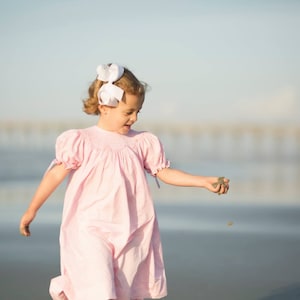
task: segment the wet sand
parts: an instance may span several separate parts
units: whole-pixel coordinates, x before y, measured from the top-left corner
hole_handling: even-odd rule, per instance
[[[295,234],[268,232],[240,231],[235,229],[238,225],[234,223],[233,226],[219,230],[180,230],[175,227],[170,230],[166,225],[161,229],[168,283],[169,296],[165,299],[177,300],[190,299],[217,300],[289,300],[300,299],[300,232]],[[18,219],[11,221],[1,221],[0,238],[0,280],[1,300],[42,300],[51,299],[48,293],[49,279],[59,274],[59,255],[58,242],[59,224],[37,222],[33,227],[33,235],[29,238],[20,237],[17,229]],[[187,208],[185,213],[193,215],[193,208]]]

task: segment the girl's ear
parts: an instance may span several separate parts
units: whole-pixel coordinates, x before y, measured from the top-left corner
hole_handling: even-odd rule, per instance
[[[100,112],[101,115],[107,114],[109,108],[107,106],[100,104],[99,104],[98,108]]]

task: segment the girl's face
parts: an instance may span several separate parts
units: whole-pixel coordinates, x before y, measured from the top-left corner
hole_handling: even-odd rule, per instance
[[[125,93],[123,100],[119,102],[117,107],[112,107],[101,105],[99,105],[99,109],[101,114],[98,124],[99,127],[104,129],[110,131],[116,132],[120,134],[127,134],[131,128],[131,127],[137,120],[137,116],[141,109],[143,104],[143,99],[139,96],[134,95],[130,95]]]

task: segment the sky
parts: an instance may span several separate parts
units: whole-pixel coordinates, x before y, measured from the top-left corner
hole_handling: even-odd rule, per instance
[[[96,78],[96,65],[113,62],[121,64],[132,70],[139,79],[148,83],[150,87],[140,117],[147,121],[188,122],[227,122],[300,123],[300,0],[254,0],[250,1],[236,0],[198,0],[174,1],[155,0],[147,1],[137,0],[117,1],[87,0],[0,0],[0,80],[1,120],[85,120],[90,117],[82,113],[82,100],[86,97],[89,84]]]

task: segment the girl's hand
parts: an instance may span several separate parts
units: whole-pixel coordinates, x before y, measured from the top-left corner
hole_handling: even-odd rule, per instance
[[[230,180],[224,177],[208,177],[207,180],[207,184],[206,188],[210,191],[216,193],[220,194],[219,195],[228,193],[229,187],[229,182]]]
[[[26,211],[22,218],[21,217],[20,225],[19,230],[20,228],[20,234],[27,237],[31,235],[29,228],[30,223],[32,222],[35,217],[36,213],[34,213],[30,211]]]

